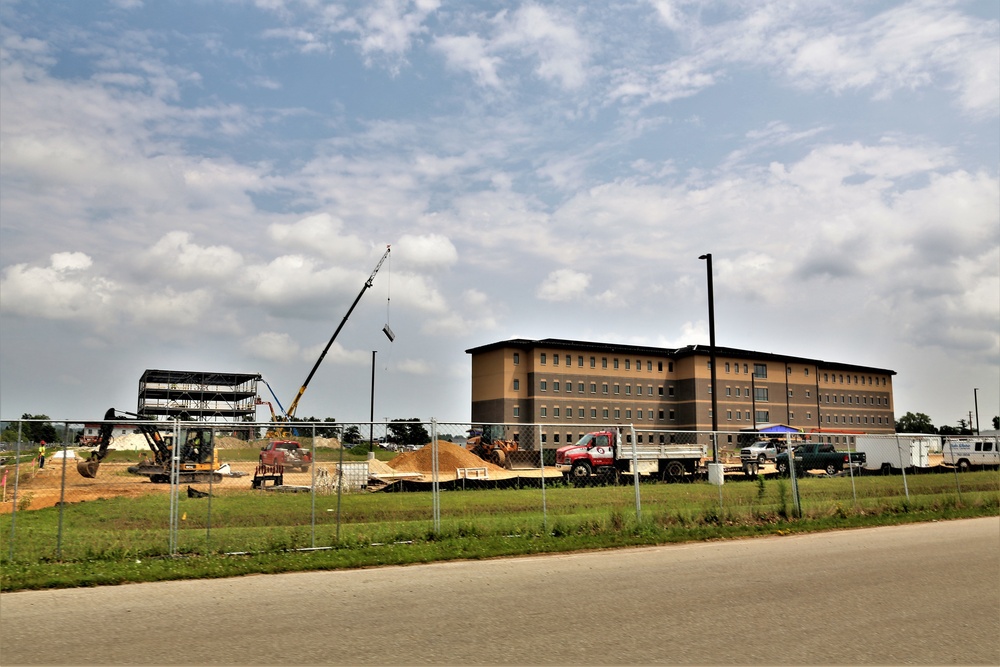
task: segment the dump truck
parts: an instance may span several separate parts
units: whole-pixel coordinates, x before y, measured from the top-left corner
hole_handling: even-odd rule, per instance
[[[635,444],[623,442],[620,429],[587,433],[574,444],[556,449],[555,467],[571,479],[584,479],[595,475],[616,477],[621,474],[634,472],[632,467],[634,459],[638,474],[657,477],[665,481],[677,480],[698,471],[708,451],[705,445],[668,443],[651,443]]]
[[[159,430],[141,415],[121,411],[111,408],[106,412],[99,434],[98,448],[77,462],[77,473],[86,478],[96,478],[102,461],[106,458],[113,440],[112,431],[115,424],[127,420],[136,421],[136,430],[144,435],[153,458],[145,457],[138,465],[127,467],[128,473],[148,477],[152,483],[168,483],[176,469],[178,483],[221,481],[222,475],[217,472],[219,465],[217,452],[214,446],[213,429],[198,426],[194,423],[186,423],[179,431],[180,447],[175,460],[173,434],[165,438]]]

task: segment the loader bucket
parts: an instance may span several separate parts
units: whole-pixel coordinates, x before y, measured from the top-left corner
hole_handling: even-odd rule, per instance
[[[77,463],[77,470],[80,475],[86,478],[96,478],[100,465],[100,461],[84,460],[79,460]]]

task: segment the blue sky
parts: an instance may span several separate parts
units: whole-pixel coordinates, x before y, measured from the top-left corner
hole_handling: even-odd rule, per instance
[[[4,1],[0,13],[0,417],[43,412],[55,418],[94,419],[109,407],[134,409],[138,379],[145,368],[262,373],[287,404],[389,243],[393,251],[338,339],[299,406],[298,415],[367,421],[372,350],[377,350],[376,418],[469,419],[471,347],[512,337],[552,337],[670,347],[708,342],[705,265],[697,256],[713,253],[719,345],[895,369],[896,413],[927,412],[938,426],[968,418],[977,386],[981,426],[1000,411],[1000,7],[995,1],[805,2],[662,0],[608,3],[270,0],[66,2]],[[398,336],[391,345],[379,331],[387,321]]]

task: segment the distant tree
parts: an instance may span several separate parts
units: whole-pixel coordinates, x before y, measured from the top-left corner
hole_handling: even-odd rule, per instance
[[[418,418],[412,418],[410,419],[395,419],[390,422],[387,427],[391,441],[398,444],[409,445],[422,446],[426,444],[430,441],[430,436]]]
[[[964,419],[960,419],[957,427],[949,425],[943,426],[938,430],[938,434],[949,436],[956,436],[973,435],[972,431],[968,426],[968,422]]]
[[[43,440],[49,443],[55,443],[59,441],[59,437],[55,428],[47,421],[21,421],[21,441],[37,443]],[[18,422],[9,422],[0,436],[0,440],[7,442],[16,442],[18,438]],[[25,412],[20,419],[25,420],[50,420],[49,415],[31,415]]]
[[[334,438],[339,436],[341,429],[339,426],[334,425],[330,426],[315,426],[315,436],[327,438]],[[311,416],[302,421],[317,423],[321,422],[325,424],[336,424],[336,418],[328,417],[322,420]],[[303,427],[300,431],[304,429],[306,434],[312,435],[312,427]]]
[[[343,429],[342,436],[342,442],[353,445],[360,443],[362,438],[359,427],[356,425],[352,425]]]
[[[903,433],[935,433],[936,429],[933,425],[929,416],[923,413],[916,413],[908,412],[896,422],[895,428],[896,432]]]
[[[1000,431],[1000,416],[995,416],[992,418],[993,430],[997,430]]]

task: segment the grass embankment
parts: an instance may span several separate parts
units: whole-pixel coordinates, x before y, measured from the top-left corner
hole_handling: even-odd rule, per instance
[[[909,499],[898,477],[827,478],[799,480],[802,512],[797,516],[789,479],[728,483],[721,488],[707,484],[641,484],[641,517],[636,515],[633,487],[547,488],[543,510],[541,489],[448,491],[439,495],[440,530],[435,531],[431,493],[360,494],[321,496],[244,491],[230,492],[209,499],[180,497],[176,504],[179,529],[171,534],[168,501],[164,496],[101,500],[65,506],[61,520],[58,507],[16,514],[12,560],[10,556],[11,515],[0,518],[2,582],[3,591],[345,568],[545,553],[796,533],[1000,514],[1000,477],[995,470],[960,475],[917,475],[908,477]]]

